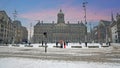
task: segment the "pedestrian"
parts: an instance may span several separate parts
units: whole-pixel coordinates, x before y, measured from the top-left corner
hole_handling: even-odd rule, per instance
[[[81,41],[79,41],[79,44],[81,44]]]
[[[58,42],[56,42],[56,47],[58,47]]]
[[[68,46],[68,41],[66,41],[66,45]]]
[[[63,43],[59,43],[61,44],[61,48],[63,48]]]
[[[101,47],[103,44],[101,40],[100,43]]]
[[[110,42],[108,42],[108,45],[111,46]]]
[[[66,43],[64,41],[64,48],[66,48]]]
[[[87,47],[87,42],[85,42],[85,46]]]
[[[44,43],[42,40],[42,45],[43,47],[43,43]]]

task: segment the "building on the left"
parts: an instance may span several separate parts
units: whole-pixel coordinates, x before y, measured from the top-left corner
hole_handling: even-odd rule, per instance
[[[27,27],[22,26],[20,21],[17,20],[13,21],[12,21],[5,11],[0,11],[0,43],[4,43],[2,44],[6,43],[10,44],[11,43],[24,43],[22,42],[27,43],[28,39],[28,32],[26,28]]]

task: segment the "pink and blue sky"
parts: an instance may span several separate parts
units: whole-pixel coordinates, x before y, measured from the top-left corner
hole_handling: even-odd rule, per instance
[[[0,10],[5,10],[7,12],[8,16],[10,16],[12,20],[13,18],[12,12],[13,14],[15,9],[16,11],[17,9],[18,15],[17,19],[21,21],[23,26],[29,27],[30,23],[34,23],[32,24],[34,25],[38,22],[34,20],[38,20],[42,21],[42,19],[44,23],[51,23],[53,21],[57,22],[57,13],[58,13],[60,9],[62,9],[65,15],[65,22],[70,21],[72,23],[77,23],[77,21],[85,20],[83,19],[84,15],[82,4],[85,1],[83,0],[0,0]],[[111,12],[113,12],[114,16],[114,18],[117,12],[119,13],[120,11],[120,0],[85,0],[88,2],[87,7],[87,21],[90,23],[95,23],[102,19],[105,20],[111,20]]]

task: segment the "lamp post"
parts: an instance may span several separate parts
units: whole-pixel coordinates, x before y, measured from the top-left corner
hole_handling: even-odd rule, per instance
[[[87,27],[86,14],[86,4],[89,2],[84,1],[83,3],[84,15],[85,13],[84,17],[85,27],[86,25],[85,30],[85,44],[87,48]]]
[[[12,42],[12,44],[16,43],[17,37],[17,35],[18,27],[16,28],[14,28],[14,36]],[[16,19],[18,14],[19,13],[15,10],[13,14],[14,22]],[[16,25],[15,24],[15,26],[16,26]]]
[[[43,34],[45,38],[45,54],[47,51],[47,32],[44,32]]]
[[[32,40],[31,36],[32,30],[31,32],[32,28],[32,23],[30,23],[30,31],[29,42],[29,47],[31,44]]]
[[[90,26],[90,37],[89,35],[90,39],[90,43],[91,42],[93,41],[92,37],[93,39],[93,33],[91,23],[89,24]]]

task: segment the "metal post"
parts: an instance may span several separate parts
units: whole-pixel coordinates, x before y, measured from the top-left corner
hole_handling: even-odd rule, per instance
[[[16,27],[14,31],[16,31],[14,32],[15,33],[14,38],[13,38],[14,40],[13,40],[13,44],[15,44],[16,43],[17,44],[18,41],[17,40],[18,38],[17,37],[19,36],[17,36],[17,32],[18,32],[18,27],[17,28]],[[13,16],[15,22],[16,19],[18,14],[18,11],[14,10]],[[16,38],[17,38],[17,39]]]
[[[106,29],[106,43],[108,46],[108,35],[107,26]]]
[[[45,54],[47,51],[47,42],[45,42]]]
[[[84,17],[85,27],[86,25],[85,30],[85,44],[87,48],[87,27],[86,14],[86,4],[89,3],[85,1],[84,3],[83,1],[83,5],[85,16]]]
[[[32,23],[30,23],[30,31],[29,42],[29,47],[32,41],[31,35],[32,31]]]
[[[45,54],[47,51],[47,32],[42,33],[44,34],[45,40]]]
[[[92,30],[91,23],[89,24],[90,26],[90,40],[91,44],[93,40],[92,37],[93,39]]]

